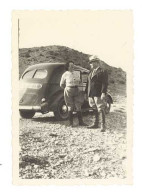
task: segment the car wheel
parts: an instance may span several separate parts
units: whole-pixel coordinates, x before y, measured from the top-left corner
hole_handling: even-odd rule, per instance
[[[35,115],[35,111],[20,111],[20,116],[23,118],[29,119],[33,117]]]
[[[110,112],[111,106],[111,101],[109,97],[107,97],[105,109],[105,113],[108,114]]]
[[[57,120],[66,120],[68,117],[68,109],[65,103],[64,99],[62,99],[58,102],[57,109],[58,110],[54,111],[54,115]]]

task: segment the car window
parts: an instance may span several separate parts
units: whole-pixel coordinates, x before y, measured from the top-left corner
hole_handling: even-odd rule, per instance
[[[46,77],[47,75],[47,70],[42,69],[38,69],[35,74],[34,77],[35,78],[42,79]]]
[[[33,78],[33,76],[35,72],[35,70],[32,70],[28,71],[24,74],[22,78],[24,79],[28,79]]]
[[[82,73],[82,81],[83,83],[87,83],[88,74],[86,73]]]

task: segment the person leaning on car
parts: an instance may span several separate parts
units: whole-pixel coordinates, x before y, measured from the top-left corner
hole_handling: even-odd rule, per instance
[[[62,75],[60,83],[60,87],[64,89],[64,97],[66,105],[67,105],[69,114],[69,118],[70,126],[73,126],[73,111],[76,110],[77,112],[78,119],[79,121],[79,125],[81,126],[85,126],[87,125],[83,122],[81,108],[83,102],[82,100],[82,96],[79,90],[78,86],[80,85],[81,79],[76,79],[75,75],[74,74],[74,63],[71,61],[69,61],[66,65],[66,72]]]
[[[86,88],[86,90],[85,90],[88,96],[89,100],[89,105],[94,109],[95,119],[94,124],[88,127],[89,128],[98,128],[99,123],[99,119],[101,119],[101,130],[102,132],[105,131],[105,101],[108,84],[108,74],[106,70],[103,70],[102,66],[101,68],[101,63],[100,59],[94,56],[92,56],[89,58],[89,62],[91,69],[91,70],[88,76]],[[100,116],[101,114],[101,118]]]

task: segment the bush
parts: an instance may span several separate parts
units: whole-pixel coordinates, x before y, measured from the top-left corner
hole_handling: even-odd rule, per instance
[[[28,58],[31,57],[29,53],[28,51],[27,54],[26,52],[24,57]]]
[[[120,80],[119,82],[120,84],[124,84],[127,83],[123,80]]]
[[[114,79],[110,79],[109,82],[109,83],[114,84],[115,83]]]

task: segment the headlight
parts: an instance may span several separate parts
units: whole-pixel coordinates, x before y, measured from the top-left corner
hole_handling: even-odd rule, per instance
[[[47,100],[44,98],[42,98],[41,102],[45,102]]]

